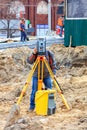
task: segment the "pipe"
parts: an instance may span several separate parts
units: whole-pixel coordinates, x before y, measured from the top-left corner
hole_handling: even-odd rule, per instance
[[[48,34],[52,33],[51,32],[51,0],[48,0]]]

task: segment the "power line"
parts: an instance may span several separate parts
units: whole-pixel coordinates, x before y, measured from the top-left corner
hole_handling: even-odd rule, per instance
[[[64,7],[64,4],[60,5],[62,4],[51,4],[52,7]],[[13,4],[0,4],[0,6],[11,6]],[[28,6],[33,7],[33,6],[37,7],[39,5],[27,5],[23,4],[23,6],[25,6],[30,7]]]

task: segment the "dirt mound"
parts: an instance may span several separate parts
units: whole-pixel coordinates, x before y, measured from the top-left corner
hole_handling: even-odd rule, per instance
[[[86,130],[87,128],[87,46],[82,46],[74,48],[64,47],[66,46],[61,45],[57,45],[55,44],[50,47],[46,48],[54,52],[57,68],[58,68],[57,73],[57,79],[64,92],[64,95],[72,110],[68,111],[67,111],[64,105],[61,100],[61,98],[57,92],[56,97],[56,107],[57,105],[56,113],[50,116],[37,116],[35,112],[31,113],[28,113],[29,101],[30,94],[31,90],[31,86],[29,86],[29,87],[20,106],[20,116],[9,126],[4,129],[7,130],[35,130],[41,129],[44,130],[82,130]],[[7,118],[9,111],[15,102],[17,101],[21,91],[25,83],[30,70],[32,66],[28,64],[26,60],[28,55],[33,51],[27,47],[21,47],[23,48],[9,49],[1,51],[0,52],[0,104],[0,120],[0,129],[2,130],[5,126]]]

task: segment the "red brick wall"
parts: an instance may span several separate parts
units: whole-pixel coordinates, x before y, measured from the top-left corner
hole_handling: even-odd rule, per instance
[[[12,16],[7,16],[8,14],[7,13],[11,3],[12,2],[16,1],[14,0],[15,1],[9,0],[0,0],[0,19],[6,19],[10,17],[11,19],[14,18],[15,20],[15,15],[11,14],[10,15]],[[28,0],[18,0],[21,2],[25,5],[27,5]],[[27,10],[26,9],[26,11],[27,11]],[[27,16],[28,18],[28,15]]]
[[[42,0],[18,0],[24,3],[24,5],[27,5],[25,6],[26,12],[25,19],[29,19],[31,22],[33,27],[36,28],[36,25],[39,24],[48,24],[48,15],[46,14],[41,14],[41,15],[36,13],[37,7],[38,6],[33,6],[31,5],[36,5]],[[56,24],[57,26],[57,21],[58,17],[57,12],[58,7],[55,6],[52,6],[51,11],[52,16],[51,20],[52,26],[52,30],[55,30]],[[53,5],[59,4],[61,1],[65,1],[63,0],[51,0],[52,4]],[[2,2],[2,0],[1,0],[0,1],[0,3],[4,3],[8,3],[9,2],[13,0],[3,0],[4,1]],[[47,2],[48,2],[48,0],[44,0]],[[0,17],[1,19],[1,14]]]
[[[41,14],[36,14],[36,9],[38,8],[34,7],[29,7],[29,9],[28,18],[26,19],[30,19],[31,22],[33,27],[36,27],[37,24],[48,24],[48,15],[47,14],[43,14],[39,15]],[[57,21],[58,17],[57,12],[58,7],[54,6],[52,6],[51,10],[52,12],[52,17],[51,21],[52,25],[52,30],[55,30],[56,24],[57,26]],[[28,4],[30,5],[34,5],[39,3],[41,0],[28,0]],[[65,1],[63,0],[51,0],[53,5],[54,5],[58,4],[62,1]],[[47,0],[46,0],[47,2],[49,1]]]

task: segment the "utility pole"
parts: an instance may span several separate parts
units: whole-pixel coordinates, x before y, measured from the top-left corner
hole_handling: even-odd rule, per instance
[[[48,0],[48,34],[52,33],[51,32],[51,0]]]

